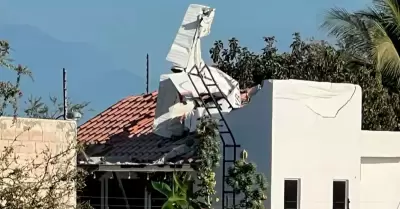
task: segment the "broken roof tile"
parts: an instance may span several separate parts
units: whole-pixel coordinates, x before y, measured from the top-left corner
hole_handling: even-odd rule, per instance
[[[105,162],[112,163],[137,163],[152,164],[157,162],[157,164],[164,164],[182,162],[191,162],[194,156],[193,154],[194,144],[190,147],[186,145],[187,140],[196,140],[193,134],[178,140],[173,140],[162,137],[152,133],[148,133],[138,137],[119,137],[113,138],[114,142],[110,141],[102,147],[100,146],[89,147],[90,156],[95,157],[103,157]],[[182,153],[177,154],[173,151],[180,150]]]
[[[156,91],[148,94],[136,96],[129,96],[121,100],[93,118],[81,125],[78,130],[78,141],[89,143],[104,143],[114,136],[121,137],[122,135],[126,136],[125,138],[135,139],[139,136],[147,138],[148,134],[152,133],[154,119],[158,92]],[[245,90],[242,94],[242,100],[248,99],[244,95],[248,92]],[[155,138],[153,136],[149,138]]]

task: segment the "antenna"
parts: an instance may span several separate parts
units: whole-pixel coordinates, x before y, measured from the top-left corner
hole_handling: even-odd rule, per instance
[[[63,68],[63,117],[65,121],[67,118],[67,112],[68,114],[67,109],[67,73],[65,68]]]
[[[148,95],[149,91],[149,55],[147,52],[146,59],[146,92]]]

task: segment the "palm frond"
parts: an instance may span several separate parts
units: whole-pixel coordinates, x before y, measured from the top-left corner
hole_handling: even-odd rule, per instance
[[[384,27],[377,23],[375,27],[377,31],[377,35],[374,38],[374,48],[372,51],[376,65],[377,70],[381,70],[383,75],[388,76],[394,78],[398,81],[398,86],[400,86],[400,60],[399,53],[396,48],[391,38],[387,34]]]
[[[398,26],[399,26],[400,22],[400,11],[399,2],[396,0],[373,0],[373,4],[376,11],[377,10],[384,18],[385,22],[389,22],[393,23]]]
[[[399,38],[400,32],[400,14],[398,4],[392,0],[374,0],[374,6],[362,11],[358,12],[359,15],[371,20],[373,24],[369,27],[372,34],[371,52],[377,70],[380,70],[384,76],[387,76],[398,81],[397,84],[400,88],[400,42]],[[399,18],[399,22],[397,22],[397,18]],[[391,4],[397,4],[395,5],[389,5]]]
[[[346,43],[352,43],[347,46],[352,52],[363,54],[367,53],[370,49],[371,43],[371,35],[369,30],[368,25],[370,25],[369,21],[356,13],[351,13],[344,9],[340,8],[332,8],[327,14],[323,23],[320,27],[328,32],[328,35],[334,36],[339,40]]]

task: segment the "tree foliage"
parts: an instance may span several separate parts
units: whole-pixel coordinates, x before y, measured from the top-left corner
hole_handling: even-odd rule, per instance
[[[329,34],[337,38],[339,42],[345,43],[348,51],[354,59],[370,64],[374,64],[377,70],[381,71],[387,80],[383,81],[400,88],[400,42],[399,38],[400,28],[400,5],[398,0],[373,0],[373,6],[365,9],[359,10],[355,12],[349,12],[341,8],[334,8],[329,11],[326,16],[322,27],[327,30]]]
[[[9,139],[9,145],[0,149],[0,208],[25,209],[35,209],[39,208],[43,209],[86,208],[91,208],[87,203],[83,203],[76,205],[75,198],[76,192],[85,186],[84,180],[87,173],[81,169],[77,169],[75,163],[76,155],[81,149],[80,145],[76,144],[76,138],[63,145],[61,149],[49,146],[42,150],[38,150],[34,155],[29,155],[21,154],[19,150],[22,145],[18,138],[22,134],[28,133],[21,133],[13,139]],[[16,73],[15,81],[4,81],[0,80],[0,117],[6,114],[6,111],[11,107],[14,117],[14,125],[19,126],[23,125],[25,132],[30,130],[36,125],[34,121],[27,124],[23,124],[16,118],[19,107],[18,100],[22,97],[21,86],[21,76],[28,76],[32,77],[32,73],[25,67],[21,65],[14,65],[12,60],[9,55],[10,46],[7,42],[0,40],[0,71],[10,70]],[[28,117],[43,118],[52,118],[61,112],[56,99],[52,100],[57,106],[53,111],[38,98],[31,97],[29,101],[30,106],[25,112]],[[70,110],[82,111],[89,103],[83,103],[70,106]],[[66,131],[65,137],[77,135]],[[1,129],[10,127],[1,123]],[[70,130],[75,133],[75,128]]]
[[[189,180],[192,174],[190,173],[185,173],[182,178],[174,174],[173,176],[173,180],[169,185],[167,181],[161,182],[152,182],[152,186],[158,191],[168,198],[167,202],[163,205],[163,209],[170,209],[175,208],[180,209],[189,207],[193,209],[212,208],[212,203],[220,201],[216,196],[216,192],[215,188],[216,184],[216,180],[215,169],[217,169],[221,158],[220,145],[220,141],[217,121],[208,117],[202,117],[200,122],[197,127],[196,134],[196,142],[194,148],[197,161],[194,167],[196,173],[195,175],[197,179],[197,190],[193,192],[188,191],[189,185],[195,183]],[[177,192],[173,192],[175,187]]]
[[[17,116],[17,112],[20,107],[19,107],[18,103],[23,95],[21,88],[21,79],[23,76],[27,76],[33,79],[33,74],[26,66],[14,64],[14,60],[10,56],[10,46],[8,42],[4,40],[0,40],[0,71],[9,70],[15,72],[15,81],[10,81],[0,80],[0,116],[5,115],[9,115],[7,111],[10,106],[12,109],[12,115]],[[42,101],[42,97],[34,97],[31,95],[25,103],[29,106],[24,111],[27,117],[49,119],[55,119],[63,114],[63,105],[62,101],[60,102],[58,98],[54,96],[50,96],[50,106]],[[78,112],[82,114],[86,111],[91,111],[91,109],[87,109],[90,103],[88,102],[72,103],[68,97],[68,112]]]
[[[216,41],[210,51],[211,57],[217,67],[239,81],[240,85],[242,89],[254,86],[261,83],[264,79],[296,79],[343,83],[351,83],[360,85],[363,91],[362,100],[363,109],[362,128],[365,130],[379,130],[396,131],[400,130],[400,103],[399,94],[395,91],[382,85],[382,77],[378,71],[371,65],[355,65],[352,59],[350,59],[345,46],[333,46],[324,41],[320,41],[310,40],[306,41],[301,39],[300,34],[294,33],[293,40],[289,52],[280,53],[275,45],[276,41],[274,37],[264,37],[264,46],[260,53],[252,52],[248,48],[240,46],[238,40],[233,38],[228,41],[228,45],[226,48],[222,41]]]
[[[197,127],[196,136],[199,142],[196,148],[196,157],[198,158],[198,162],[196,165],[195,170],[197,173],[198,185],[198,189],[195,193],[195,198],[201,202],[203,207],[210,208],[214,202],[218,202],[218,198],[215,197],[216,193],[215,187],[216,183],[215,169],[218,168],[221,157],[220,145],[220,141],[218,129],[218,122],[208,117],[203,117]]]
[[[47,209],[69,208],[71,209],[76,208],[75,201],[76,191],[81,189],[85,186],[84,181],[85,176],[87,175],[85,171],[76,168],[74,161],[78,149],[75,140],[71,141],[62,149],[56,151],[49,147],[38,151],[32,156],[27,157],[17,152],[23,146],[17,136],[11,141],[9,145],[3,148],[0,154],[0,208],[25,209],[36,209],[40,208]],[[28,131],[36,124],[32,123],[25,126],[24,131]],[[77,207],[89,208],[83,203]],[[64,133],[67,135],[72,133]]]
[[[247,162],[247,153],[244,149],[242,153],[241,159],[235,162],[233,166],[228,169],[228,178],[226,179],[226,183],[233,188],[233,192],[237,194],[243,194],[243,197],[240,201],[234,208],[259,209],[264,209],[264,202],[267,198],[265,193],[267,189],[267,185],[265,177],[262,173],[258,173],[256,169],[256,164],[251,162]]]
[[[42,101],[42,97],[34,97],[31,95],[25,103],[28,105],[24,112],[28,117],[35,118],[51,119],[55,119],[63,115],[64,107],[63,101],[59,101],[58,97],[52,96],[49,97],[50,105],[48,105]],[[91,111],[91,109],[87,109],[90,103],[88,102],[76,103],[72,103],[68,97],[67,104],[67,111],[70,113],[77,112],[83,115],[85,111]]]
[[[11,105],[14,115],[17,115],[18,107],[18,100],[22,95],[20,88],[20,82],[22,76],[28,76],[32,77],[32,73],[27,67],[20,65],[14,65],[9,53],[10,51],[10,47],[7,41],[0,40],[0,71],[9,70],[15,72],[16,76],[15,81],[8,81],[0,80],[0,116],[4,115],[8,105]]]
[[[167,199],[161,208],[164,209],[201,209],[200,205],[196,199],[193,199],[193,196],[190,190],[192,182],[191,177],[188,173],[185,172],[180,174],[176,173],[173,173],[171,186],[165,182],[160,182],[152,181],[152,187],[159,192],[164,195]]]

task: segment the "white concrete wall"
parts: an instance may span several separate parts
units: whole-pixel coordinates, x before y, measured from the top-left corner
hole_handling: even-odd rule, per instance
[[[400,157],[400,132],[378,131],[362,131],[361,134],[362,134],[361,155],[363,157]]]
[[[267,209],[276,209],[283,208],[284,202],[284,178],[301,178],[300,208],[307,209],[313,209],[332,208],[333,180],[349,180],[349,196],[351,209],[400,209],[400,132],[361,131],[361,89],[357,85],[349,102],[344,105],[336,116],[331,118],[322,117],[314,112],[308,107],[293,99],[282,98],[275,95],[279,88],[286,88],[284,81],[267,81],[247,106],[233,111],[226,117],[238,143],[243,147],[237,150],[246,149],[249,153],[249,160],[256,163],[259,169],[267,178],[269,183]],[[221,169],[218,170],[217,196],[221,196]]]
[[[396,209],[400,208],[400,132],[370,131],[362,131],[361,174],[361,188],[360,199],[361,209],[375,209],[379,208],[392,209]]]
[[[281,88],[287,88],[286,81],[274,81],[273,89],[274,95],[273,109],[272,164],[272,177],[271,188],[272,208],[283,208],[284,200],[284,191],[283,187],[285,178],[297,178],[301,179],[301,193],[300,208],[313,209],[332,208],[333,184],[333,180],[349,180],[349,196],[351,209],[359,209],[359,193],[360,159],[359,148],[361,124],[361,87],[355,86],[355,92],[348,102],[343,106],[335,117],[331,118],[322,117],[314,112],[308,106],[296,99],[288,99],[283,96],[277,96],[274,92],[287,91]],[[323,95],[315,95],[310,99],[326,96],[323,91]]]
[[[362,158],[361,173],[361,192],[360,201],[361,209],[375,209],[379,208],[390,209],[398,209],[400,205],[400,158],[392,158],[384,157],[386,158],[372,157],[366,157]]]
[[[249,159],[257,164],[259,170],[265,174],[269,183],[267,207],[273,209],[284,207],[284,179],[301,178],[300,208],[313,209],[332,208],[332,195],[333,180],[349,180],[351,209],[359,209],[360,165],[361,109],[361,87],[348,84],[340,84],[343,88],[354,89],[346,101],[342,100],[343,106],[338,109],[338,114],[330,118],[319,115],[301,101],[291,98],[289,94],[302,94],[301,90],[295,88],[301,87],[304,83],[285,80],[287,81],[264,81],[263,88],[252,97],[250,104],[228,114],[227,118],[237,140],[243,148],[249,151]],[[299,95],[303,97],[311,96],[310,99],[320,99],[327,94],[323,88],[330,88],[330,84],[310,82],[307,90],[317,89],[316,95],[305,95]],[[286,91],[288,87],[294,88],[293,92]],[[327,93],[331,95],[335,96],[335,93]],[[318,96],[318,91],[323,93]],[[317,106],[321,109],[325,107]]]
[[[270,83],[266,83],[266,85],[255,95],[251,98],[251,104],[245,106],[240,109],[230,112],[226,117],[237,142],[242,147],[236,152],[239,153],[244,149],[249,153],[248,162],[254,162],[257,166],[257,170],[262,173],[263,173],[266,178],[268,183],[271,182],[272,142],[272,91],[269,90],[273,87]],[[268,187],[266,206],[266,208],[270,208],[271,202],[271,191]]]

